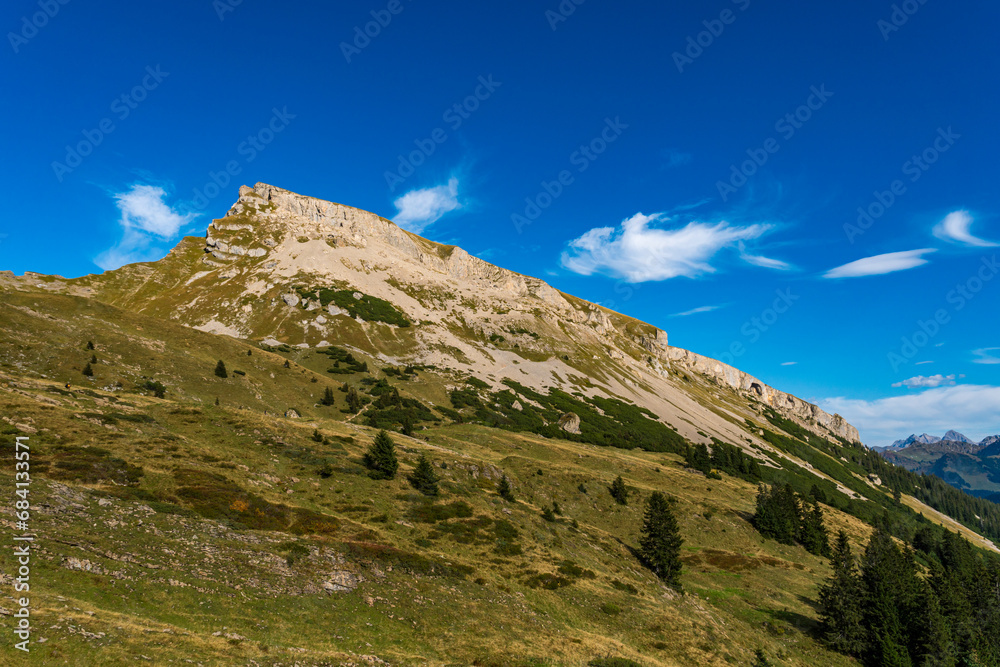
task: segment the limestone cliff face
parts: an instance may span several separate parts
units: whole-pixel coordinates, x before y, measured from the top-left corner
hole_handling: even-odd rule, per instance
[[[541,280],[500,268],[453,246],[438,244],[406,231],[374,213],[302,195],[264,183],[239,189],[239,197],[223,218],[212,221],[203,240],[185,239],[165,259],[71,281],[49,281],[50,289],[66,289],[214,333],[305,348],[346,343],[391,363],[424,363],[448,367],[499,383],[506,377],[537,389],[580,390],[625,398],[651,410],[696,443],[715,436],[737,443],[747,436],[741,415],[753,419],[758,401],[825,437],[831,433],[850,441],[859,441],[858,431],[846,421],[719,361],[669,345],[667,333],[621,314],[562,293]],[[389,303],[414,325],[406,327],[362,320],[337,305],[306,297],[318,288],[348,289]],[[703,405],[709,400],[737,418],[730,423]],[[693,393],[679,377],[693,376],[701,389]],[[740,401],[713,389],[721,385],[736,392]]]

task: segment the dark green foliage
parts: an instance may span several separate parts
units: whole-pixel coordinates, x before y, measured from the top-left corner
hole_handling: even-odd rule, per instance
[[[411,486],[425,495],[432,496],[438,495],[439,491],[438,486],[439,478],[435,472],[431,463],[425,454],[421,454],[414,470],[407,478]]]
[[[289,360],[285,360],[283,367],[287,369],[290,368],[290,362]]]
[[[552,510],[555,515],[560,516],[562,515],[562,511],[558,503],[559,502],[553,501],[552,506]]]
[[[318,473],[320,477],[326,479],[332,476],[335,471],[334,466],[330,463],[325,463],[319,468]]]
[[[908,649],[907,619],[914,611],[918,582],[914,562],[902,552],[883,527],[877,526],[862,557],[861,576],[867,592],[864,609],[864,624],[870,634],[870,639],[861,656],[865,666],[908,666],[912,664]]]
[[[758,648],[755,652],[755,656],[753,662],[751,663],[751,667],[773,667],[773,663],[770,662],[762,649]]]
[[[396,456],[394,443],[385,430],[380,430],[369,449],[364,455],[363,460],[364,465],[369,469],[369,476],[375,479],[394,479],[398,470],[398,461]]]
[[[246,375],[245,371],[239,370],[235,370],[232,372],[236,375],[240,376],[244,376]]]
[[[161,382],[150,380],[143,383],[142,388],[153,392],[155,397],[161,399],[165,398],[166,388]]]
[[[786,484],[785,486],[775,485],[768,487],[762,484],[758,490],[755,513],[752,519],[752,524],[763,536],[788,545],[799,543],[815,555],[827,556],[830,552],[828,538],[819,504],[797,495],[791,486]]]
[[[316,442],[323,442],[324,439],[322,435],[319,431],[318,429],[314,429],[314,431],[311,437],[312,440]]]
[[[335,405],[335,397],[332,388],[326,387],[324,391],[324,395],[320,402],[323,406],[331,406]]]
[[[551,507],[545,506],[542,511],[541,515],[544,520],[550,522],[556,522],[556,515]]]
[[[625,658],[617,657],[607,657],[603,658],[597,658],[587,663],[589,667],[642,667],[639,663]]]
[[[93,341],[88,341],[86,345],[86,349],[89,350],[94,350],[95,348]]]
[[[621,505],[627,505],[629,492],[622,477],[619,475],[608,488],[610,494],[617,503]]]
[[[639,543],[639,555],[644,564],[648,568],[669,586],[679,591],[682,590],[680,578],[682,567],[680,559],[680,552],[683,543],[676,518],[673,513],[671,503],[662,493],[654,491],[647,500]]]
[[[348,389],[346,398],[347,408],[350,413],[356,413],[360,411],[364,404],[360,395],[353,386]]]
[[[333,374],[342,374],[347,375],[357,373],[368,373],[367,362],[358,362],[351,353],[341,348],[335,346],[331,346],[317,351],[318,353],[326,356],[334,361],[334,366],[326,371]],[[344,366],[340,366],[343,362]]]
[[[762,479],[760,466],[756,459],[737,447],[713,438],[711,458],[711,464],[715,469],[725,473],[754,483]]]
[[[578,490],[582,493],[587,494],[588,492],[586,486],[582,483],[581,482],[578,486]]]
[[[497,492],[500,497],[510,502],[514,502],[515,498],[509,480],[505,473],[501,478],[497,485]]]
[[[91,364],[97,364],[98,362],[98,360],[95,353],[91,358],[90,361]]]
[[[94,374],[90,363],[87,363],[83,369],[81,374],[88,377],[92,377]]]
[[[460,410],[465,407],[481,407],[482,404],[477,393],[474,389],[457,389],[450,392],[450,399],[455,409]]]
[[[557,590],[562,587],[569,586],[572,582],[570,579],[548,573],[542,573],[530,577],[524,582],[529,588],[542,588],[548,590]]]
[[[466,379],[466,384],[477,389],[487,389],[491,386],[481,379],[471,376]]]
[[[828,646],[834,650],[848,655],[859,656],[864,648],[866,635],[863,623],[863,588],[846,533],[840,530],[831,557],[832,575],[821,588],[819,594],[821,630],[821,636]]]
[[[49,461],[48,477],[62,481],[73,481],[88,484],[104,483],[122,486],[136,487],[144,475],[143,467],[133,465],[124,460],[113,456],[109,451],[95,447],[82,448],[67,446],[55,446]],[[39,467],[33,460],[32,469],[36,471]]]
[[[434,504],[432,500],[428,499],[417,504],[408,512],[408,517],[420,523],[433,523],[458,518],[469,518],[473,516],[472,508],[463,501],[457,501],[443,505]]]
[[[685,465],[690,468],[700,471],[706,474],[710,473],[712,469],[712,463],[711,456],[707,447],[705,444],[698,444],[692,447],[688,447],[685,452]]]
[[[215,368],[214,373],[217,377],[224,378],[228,378],[228,372],[225,364],[223,360],[219,360]]]
[[[382,322],[402,327],[409,327],[411,323],[405,316],[388,301],[352,290],[334,290],[326,288],[315,288],[311,290],[297,290],[303,299],[318,300],[324,308],[331,303],[347,311],[352,318],[357,317],[369,322]],[[360,294],[362,298],[355,298],[354,294]]]

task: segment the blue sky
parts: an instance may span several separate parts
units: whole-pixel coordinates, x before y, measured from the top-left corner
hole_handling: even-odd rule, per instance
[[[0,269],[76,276],[163,254],[184,234],[199,234],[235,200],[237,185],[260,181],[378,212],[411,229],[666,329],[672,344],[725,360],[775,386],[845,414],[876,446],[915,432],[959,429],[975,439],[1000,431],[1000,367],[997,169],[998,49],[993,31],[1000,9],[986,1],[765,3],[755,0],[655,4],[580,0],[492,3],[385,1],[350,3],[186,0],[98,5],[71,0],[15,1],[4,4],[3,95],[5,212],[0,228]]]

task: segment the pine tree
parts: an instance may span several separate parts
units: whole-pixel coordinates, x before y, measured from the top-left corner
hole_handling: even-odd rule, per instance
[[[285,360],[283,367],[287,369],[290,368],[290,364],[289,360]]]
[[[92,341],[88,341],[86,345],[86,349],[89,350],[94,350],[95,348],[94,344]]]
[[[312,436],[311,436],[313,441],[318,442],[323,442],[323,437],[321,433],[320,433],[318,429],[314,429]]]
[[[628,505],[628,490],[622,477],[619,475],[613,482],[609,488],[609,492],[614,499],[619,504],[624,505]]]
[[[683,540],[680,535],[679,526],[666,497],[661,492],[653,492],[647,501],[641,530],[639,554],[644,563],[661,579],[669,586],[679,591],[683,590],[680,581],[681,568],[680,553]]]
[[[854,656],[860,656],[865,646],[865,630],[862,624],[863,612],[863,589],[846,533],[840,530],[831,555],[831,565],[833,573],[820,590],[819,597],[820,607],[821,635],[829,647],[841,653]]]
[[[356,413],[360,411],[363,405],[359,394],[354,387],[349,387],[346,399],[348,410],[352,413]]]
[[[439,478],[434,471],[432,464],[425,454],[421,454],[414,470],[407,478],[411,486],[425,495],[432,496],[436,496],[439,492],[438,485]]]
[[[226,366],[222,360],[219,360],[216,366],[214,371],[215,375],[221,378],[227,378],[228,374]]]
[[[869,642],[862,656],[863,663],[870,667],[911,667],[912,663],[907,646],[908,638],[906,631],[908,611],[912,608],[912,600],[908,599],[917,581],[914,572],[910,568],[911,564],[896,545],[887,529],[887,522],[883,520],[878,523],[862,558],[862,580],[866,589],[864,624],[869,633]]]
[[[514,502],[515,498],[509,481],[505,473],[501,478],[497,486],[497,491],[500,497],[510,502]]]
[[[799,542],[812,554],[826,557],[830,557],[830,547],[827,532],[823,520],[823,513],[818,503],[814,501],[811,509],[807,510],[803,507],[799,536]]]
[[[927,583],[922,583],[920,593],[917,600],[917,608],[921,612],[915,616],[917,621],[910,629],[914,656],[921,667],[955,667],[957,660],[949,626],[942,612],[940,603],[933,589]]]
[[[216,397],[215,402],[215,406],[219,406],[220,405],[220,401],[218,397]]]
[[[99,363],[98,362],[98,358],[97,360],[96,354],[92,354],[92,356],[90,362],[90,363],[95,364]]]
[[[401,430],[402,434],[408,436],[412,436],[413,432],[414,426],[413,418],[407,414],[402,421],[402,426]]]
[[[398,471],[398,461],[396,456],[394,443],[385,430],[380,430],[363,458],[364,465],[370,470],[369,476],[375,479],[393,479]]]
[[[325,388],[323,397],[320,401],[322,405],[327,406],[331,406],[335,404],[335,397],[331,388],[329,386]]]
[[[90,363],[87,363],[83,369],[82,372],[83,375],[88,377],[92,377],[94,374]]]

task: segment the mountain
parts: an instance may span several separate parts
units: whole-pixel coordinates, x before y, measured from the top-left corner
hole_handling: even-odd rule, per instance
[[[882,448],[892,450],[901,449],[911,444],[915,443],[928,444],[936,442],[942,439],[925,433],[919,436],[912,434],[908,437],[906,439],[894,441],[890,446]]]
[[[939,544],[968,551],[967,563],[985,563],[1000,538],[1000,507],[894,465],[863,445],[854,426],[735,368],[668,343],[667,332],[401,229],[375,214],[261,184],[240,188],[238,201],[200,237],[186,237],[164,259],[79,278],[0,272],[0,446],[10,457],[29,446],[32,552],[31,610],[39,664],[56,664],[69,655],[97,655],[92,664],[168,663],[345,665],[750,664],[758,648],[789,665],[851,665],[854,660],[831,650],[817,635],[818,591],[830,571],[815,520],[832,536],[842,529],[859,554],[878,525],[933,560]],[[641,554],[646,505],[667,513],[680,532],[681,589],[664,584]],[[755,516],[760,502],[779,496],[806,513],[783,522],[792,533],[777,540]],[[368,453],[378,439],[382,461],[394,450],[399,472],[374,472]],[[15,488],[15,466],[4,466],[0,475]],[[969,630],[992,638],[993,625]]]
[[[990,497],[1000,491],[1000,436],[990,436],[977,443],[952,429],[942,438],[929,441],[917,439],[911,436],[905,440],[898,441],[891,447],[881,450],[882,455],[891,462],[914,472],[935,475],[957,488],[980,497]]]
[[[954,441],[959,442],[963,442],[971,444],[975,444],[972,440],[954,430],[950,430],[946,432],[942,438],[942,440]]]

